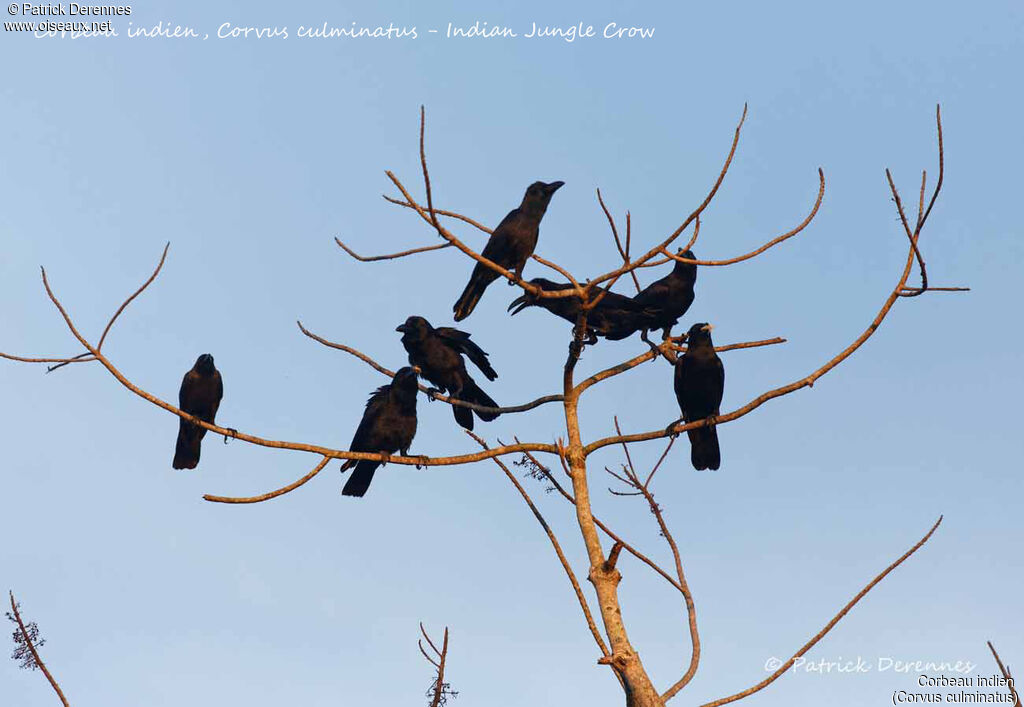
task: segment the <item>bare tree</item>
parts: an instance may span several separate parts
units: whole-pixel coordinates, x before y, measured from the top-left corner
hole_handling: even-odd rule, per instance
[[[562,275],[572,286],[562,290],[542,291],[479,253],[451,230],[457,223],[487,234],[491,231],[472,217],[435,207],[425,149],[425,117],[421,108],[419,147],[425,200],[417,200],[395,173],[385,172],[401,196],[386,196],[387,201],[416,213],[442,241],[385,255],[362,256],[339,240],[337,245],[360,262],[393,260],[453,247],[537,298],[577,297],[582,303],[562,369],[562,390],[519,405],[491,409],[443,395],[432,396],[451,405],[505,414],[524,412],[546,404],[559,403],[564,411],[565,431],[555,442],[489,442],[469,432],[480,449],[445,457],[389,456],[340,450],[325,445],[277,440],[205,422],[144,390],[128,379],[102,350],[107,334],[124,309],[155,280],[167,258],[167,246],[150,278],[120,305],[95,343],[82,334],[42,270],[43,287],[73,336],[87,351],[75,357],[36,358],[0,354],[15,361],[64,365],[98,361],[123,387],[152,404],[208,430],[258,446],[309,454],[317,460],[310,472],[280,488],[252,497],[203,496],[216,503],[259,503],[289,493],[311,480],[333,459],[373,459],[404,465],[461,465],[490,459],[503,470],[548,536],[580,606],[581,614],[600,654],[596,662],[608,667],[622,687],[627,707],[662,707],[687,686],[699,669],[701,649],[695,601],[684,572],[681,554],[654,495],[654,476],[672,448],[675,434],[704,426],[728,424],[775,399],[810,386],[844,362],[872,336],[898,301],[937,291],[959,291],[967,288],[931,286],[919,240],[943,184],[943,148],[941,115],[937,107],[938,179],[926,200],[927,174],[922,172],[916,217],[911,220],[889,171],[885,173],[908,244],[905,259],[881,308],[849,345],[797,380],[769,389],[735,409],[714,417],[643,431],[623,431],[615,419],[615,435],[584,441],[579,426],[579,410],[589,389],[661,357],[672,363],[685,348],[685,337],[669,336],[626,361],[580,378],[576,371],[585,343],[588,315],[618,281],[628,276],[639,291],[638,270],[680,260],[703,267],[723,267],[754,258],[804,231],[817,214],[825,192],[825,174],[818,169],[819,192],[808,214],[797,226],[745,254],[714,260],[688,260],[674,253],[676,244],[690,228],[691,234],[679,253],[695,245],[700,234],[701,215],[716,196],[732,163],[746,115],[745,106],[723,165],[704,198],[673,232],[637,256],[632,253],[631,217],[627,212],[623,235],[599,191],[597,196],[622,264],[588,279],[576,277],[567,268],[534,254],[535,262]],[[690,658],[681,675],[656,688],[629,636],[617,591],[622,576],[619,561],[625,551],[666,581],[682,598],[691,648]],[[620,471],[607,470],[624,488],[613,493],[637,496],[648,506],[672,554],[673,568],[664,569],[592,513],[590,456],[607,447],[621,447],[625,459]],[[571,506],[589,559],[586,574],[594,596],[585,591],[551,527],[504,459],[511,456]],[[916,543],[872,579],[785,663],[763,681],[703,705],[709,707],[735,702],[767,687],[817,644],[870,590],[927,542],[942,521],[941,517]],[[633,464],[630,445],[658,440],[668,440],[660,459],[648,473],[642,475]],[[312,340],[354,356],[386,376],[394,372],[353,347],[317,335],[298,322],[299,330]],[[422,650],[438,671],[430,697],[435,705],[444,697],[444,663],[447,647],[447,630],[442,650],[427,638],[434,656]],[[777,337],[718,346],[716,351],[725,352],[782,344],[785,340]],[[921,276],[919,285],[909,284],[915,270]],[[548,455],[553,465],[541,464],[540,455]]]

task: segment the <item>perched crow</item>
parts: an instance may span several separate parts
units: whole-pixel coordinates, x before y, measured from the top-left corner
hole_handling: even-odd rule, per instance
[[[691,422],[718,415],[723,394],[725,374],[723,365],[715,351],[710,334],[712,325],[698,322],[689,329],[687,337],[687,351],[678,358],[675,365],[674,390],[684,421]],[[696,470],[708,469],[717,470],[720,465],[720,451],[715,425],[687,430],[691,446],[691,461]]]
[[[546,184],[539,181],[529,186],[519,207],[509,213],[492,233],[482,253],[484,257],[521,277],[526,262],[534,252],[539,234],[539,225],[552,196],[565,182],[559,181]],[[478,261],[465,289],[453,308],[455,321],[461,321],[471,314],[488,285],[499,277],[498,273]]]
[[[403,333],[401,340],[408,354],[410,364],[420,367],[422,376],[439,389],[458,399],[489,407],[499,407],[496,403],[478,387],[467,371],[463,357],[463,353],[480,369],[490,381],[498,377],[488,361],[486,352],[470,340],[470,335],[457,329],[444,327],[434,328],[424,317],[412,316],[395,330]],[[473,409],[453,405],[452,409],[457,423],[469,431],[473,429]],[[498,413],[482,413],[477,410],[476,415],[486,422],[497,418]]]
[[[223,387],[221,375],[214,365],[214,360],[211,354],[200,355],[192,369],[185,374],[179,392],[179,408],[183,411],[213,425],[223,394]],[[207,430],[183,419],[179,418],[179,429],[172,466],[175,469],[195,469],[200,459],[201,442]]]
[[[628,337],[642,328],[659,314],[660,309],[646,308],[628,297],[609,291],[588,315],[587,319],[588,339],[587,343],[594,344],[598,335],[611,340],[620,340]],[[530,306],[538,306],[557,316],[575,324],[580,312],[580,300],[577,296],[558,298],[541,298],[527,292],[509,304],[508,310],[514,315]],[[571,289],[573,285],[569,283],[556,283],[544,278],[534,278],[528,282],[543,290],[548,291]]]
[[[670,274],[654,282],[632,298],[634,302],[653,314],[642,328],[646,331],[652,329],[663,329],[663,338],[667,338],[671,329],[689,308],[694,300],[694,286],[697,274],[697,266],[675,261],[675,266]],[[677,254],[689,259],[697,259],[690,249]]]
[[[361,421],[351,443],[349,451],[390,454],[397,451],[406,456],[416,431],[417,421],[416,414],[417,376],[419,369],[415,367],[403,367],[397,371],[391,383],[378,388],[369,398]],[[355,467],[343,489],[343,495],[361,497],[366,493],[375,471],[383,462],[366,460],[346,460],[341,467],[342,471]]]

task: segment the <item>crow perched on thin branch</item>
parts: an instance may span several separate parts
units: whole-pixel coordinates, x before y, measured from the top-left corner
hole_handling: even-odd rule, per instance
[[[672,328],[690,307],[694,300],[694,287],[697,275],[697,265],[675,261],[675,266],[670,274],[654,282],[633,297],[634,302],[653,314],[643,326],[644,334],[651,329],[663,329],[663,339],[668,337]],[[697,259],[690,249],[676,254],[689,259]]]
[[[690,328],[687,335],[687,351],[678,358],[675,365],[674,390],[684,421],[691,422],[718,415],[723,394],[725,374],[723,364],[714,349],[710,333],[712,326],[706,323],[697,323]],[[712,423],[707,426],[687,431],[691,446],[691,462],[696,470],[717,470],[720,465],[720,451],[716,428]]]
[[[660,310],[653,308],[646,308],[629,297],[609,291],[589,313],[587,318],[588,344],[595,344],[598,336],[611,340],[620,340],[628,337],[645,326],[659,314]],[[527,307],[538,306],[557,316],[575,324],[580,313],[581,303],[579,297],[549,298],[539,298],[527,292],[510,303],[508,310],[513,316]],[[542,278],[533,278],[530,283],[546,291],[572,289],[573,285],[569,283],[558,283]],[[601,293],[597,291],[593,296],[597,296]]]
[[[391,383],[378,388],[369,398],[363,416],[350,445],[350,451],[389,454],[396,452],[407,455],[417,427],[416,406],[418,367],[403,367],[396,372]],[[366,493],[375,471],[384,462],[373,460],[346,460],[341,467],[342,471],[355,467],[343,489],[343,495],[361,497]]]
[[[213,425],[223,394],[223,387],[221,375],[215,367],[213,356],[207,353],[199,356],[192,369],[185,374],[179,392],[179,408],[183,411]],[[179,417],[179,429],[172,466],[175,469],[195,469],[200,459],[201,442],[207,430]]]
[[[526,262],[534,252],[538,239],[540,222],[553,195],[565,182],[559,181],[545,183],[538,181],[529,186],[519,207],[510,212],[492,233],[482,253],[484,257],[521,277]],[[488,285],[499,277],[498,273],[478,261],[465,289],[453,308],[455,321],[461,321],[471,314]]]
[[[481,390],[467,371],[463,356],[467,356],[484,374],[489,380],[497,379],[497,374],[489,363],[486,352],[470,340],[470,335],[457,329],[444,327],[435,328],[423,317],[411,316],[395,330],[403,333],[401,340],[408,354],[410,364],[420,367],[422,376],[443,391],[460,400],[488,407],[498,407],[497,403]],[[452,410],[457,423],[469,431],[473,429],[473,409],[453,405]],[[475,412],[483,421],[491,421],[497,417],[498,413]]]

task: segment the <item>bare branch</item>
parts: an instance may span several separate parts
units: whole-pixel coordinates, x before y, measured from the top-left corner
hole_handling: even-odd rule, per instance
[[[634,270],[670,246],[678,237],[707,207],[713,199],[725,178],[734,156],[739,139],[741,130],[747,114],[747,107],[745,103],[741,118],[736,127],[733,140],[726,160],[714,184],[704,200],[669,237],[630,264],[621,267],[591,280],[591,285],[596,285]],[[695,234],[687,247],[692,246],[696,238]]]
[[[31,363],[56,363],[63,364],[94,361],[96,358],[83,358],[89,354],[83,354],[75,357],[67,358],[40,358],[24,357],[0,352],[0,358],[18,362]]]
[[[108,322],[96,346],[96,350],[101,350],[107,336],[116,320],[132,301],[138,297],[156,278],[160,272],[166,259],[170,243],[168,242],[165,246],[155,270],[139,288],[125,300]]]
[[[168,242],[165,246],[160,259],[154,271],[140,287],[124,301],[111,317],[103,331],[96,348],[101,349],[114,323],[131,302],[135,299],[155,280],[162,268],[166,258],[170,243]],[[39,363],[54,363],[59,364],[48,368],[46,372],[51,372],[71,363],[90,362],[97,360],[88,353],[79,354],[73,357],[60,359],[56,358],[49,359],[45,358],[24,358],[0,353],[0,357],[20,362]]]
[[[900,565],[926,543],[942,522],[942,515],[923,538],[873,579],[825,625],[825,627],[800,648],[795,654],[770,676],[753,686],[731,696],[707,703],[700,707],[716,707],[742,699],[765,688],[787,671],[799,658],[805,654],[815,645],[869,592],[891,572]]]
[[[13,592],[9,592],[10,605],[21,636],[31,653],[35,665],[41,670],[60,699],[64,707],[68,707],[69,703],[59,685],[39,655],[35,645],[32,643],[31,632],[27,628],[20,615],[19,606],[15,599]]]
[[[492,234],[492,229],[471,218],[460,213],[434,208],[434,212],[438,215],[451,218],[462,221],[474,227],[488,235]],[[384,194],[383,198],[390,203],[410,209],[417,210],[416,204],[400,200]],[[428,217],[427,222],[431,223]]]
[[[1002,660],[990,640],[987,644],[997,664],[1003,677],[1007,682],[1010,689],[1011,696],[1014,701],[1014,707],[1021,707],[1021,700],[1011,673],[1008,666],[1004,666]]]
[[[595,525],[615,543],[621,544],[626,551],[645,564],[680,592],[681,588],[673,578],[652,560],[629,543],[611,529],[597,517],[592,515]],[[540,471],[553,486],[558,493],[570,503],[575,505],[575,498],[561,485],[548,468],[542,465],[531,453],[527,452],[523,455]]]
[[[580,382],[576,387],[576,391],[580,393],[600,382],[628,371],[647,361],[654,359],[657,354],[652,350],[648,349],[643,353],[627,361],[599,372]],[[786,343],[786,339],[779,337],[769,339],[745,342],[715,347],[716,352],[753,348]],[[685,347],[678,346],[671,344],[672,341],[679,341],[679,336],[669,341],[673,351],[686,351]]]
[[[753,258],[778,244],[795,236],[807,227],[816,215],[822,202],[825,191],[825,179],[823,171],[820,167],[818,171],[819,181],[819,191],[811,211],[799,225],[789,231],[774,238],[758,248],[743,255],[721,260],[705,260],[685,258],[669,252],[665,247],[659,251],[668,258],[675,261],[703,266],[726,266]]]
[[[611,655],[608,648],[596,625],[591,610],[574,572],[566,557],[556,536],[526,491],[516,477],[500,459],[494,458],[495,463],[499,466],[522,497],[547,535],[560,562],[573,588],[588,626],[603,656]],[[469,430],[463,430],[484,449],[488,449],[487,443],[480,437]]]
[[[336,237],[335,242],[347,253],[355,259],[361,262],[371,262],[396,259],[424,252],[438,250],[450,247],[451,243],[438,244],[416,248],[390,254],[371,256],[361,256],[351,249],[346,244]]]
[[[204,500],[212,502],[231,504],[246,504],[262,502],[272,499],[285,494],[303,485],[319,473],[330,462],[330,457],[324,457],[313,469],[304,476],[294,482],[276,490],[260,495],[252,497],[228,497],[206,494],[203,496]]]
[[[457,697],[458,693],[452,690],[450,684],[444,681],[448,648],[449,632],[447,626],[445,629],[441,649],[437,647],[425,630],[421,621],[420,626],[421,633],[426,640],[437,657],[432,657],[424,648],[421,640],[416,641],[423,656],[436,668],[436,678],[431,682],[431,687],[427,692],[427,696],[431,698],[430,707],[439,707],[446,704],[448,697]]]
[[[623,265],[628,265],[630,261],[629,254],[629,241],[627,235],[627,244],[625,248],[622,245],[614,219],[604,201],[599,187],[597,190],[597,197],[600,205],[608,221],[616,247],[623,261]],[[630,272],[635,288],[638,293],[642,290],[635,271]],[[627,214],[627,224],[629,218]]]
[[[641,484],[627,445],[622,445],[627,464],[625,468],[630,484],[643,496],[658,524],[660,532],[669,546],[673,556],[678,581],[677,586],[683,597],[686,609],[691,648],[691,660],[685,673],[671,688],[661,695],[662,700],[667,702],[692,680],[698,668],[701,652],[701,646],[697,624],[695,604],[682,567],[680,552],[672,534],[664,520],[663,514],[647,484],[668,453],[672,445],[671,440],[665,451],[649,475],[646,483]],[[617,417],[613,421],[616,429],[621,434]]]

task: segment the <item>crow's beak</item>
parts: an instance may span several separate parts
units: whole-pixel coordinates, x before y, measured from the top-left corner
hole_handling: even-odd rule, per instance
[[[412,366],[412,369],[416,375],[420,375],[422,373],[422,369],[418,366]]]
[[[713,330],[714,326],[709,323],[704,326],[701,330],[709,333]]]
[[[564,185],[564,181],[555,181],[546,185],[547,193],[552,194]]]
[[[507,310],[511,313],[512,317],[526,307],[530,306],[527,295],[522,295],[514,300],[508,307]]]
[[[396,327],[395,331],[404,333],[408,331],[408,327],[404,322],[403,324]]]

